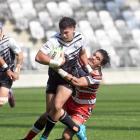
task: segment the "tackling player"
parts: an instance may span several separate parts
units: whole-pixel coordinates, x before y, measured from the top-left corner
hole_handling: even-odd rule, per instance
[[[110,58],[108,54],[105,50],[101,49],[99,49],[92,55],[88,62],[92,68],[93,69],[93,73],[91,74],[86,73],[87,76],[83,76],[79,78],[67,73],[65,77],[64,76],[60,71],[61,76],[68,80],[71,79],[71,83],[75,86],[75,94],[69,98],[64,107],[64,108],[71,117],[74,122],[79,125],[85,123],[90,116],[92,111],[95,107],[96,100],[96,96],[99,86],[100,83],[102,79],[102,75],[101,68],[105,66],[106,64],[110,63]],[[61,140],[71,140],[74,134],[72,130],[68,128],[66,128],[64,132]],[[77,136],[79,136],[78,134]]]

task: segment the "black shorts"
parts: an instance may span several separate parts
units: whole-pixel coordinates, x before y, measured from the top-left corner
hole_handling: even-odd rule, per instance
[[[5,87],[9,89],[10,89],[13,83],[13,81],[9,78],[5,72],[0,72],[0,87]]]
[[[53,70],[54,69],[49,68],[49,69],[48,73],[49,77],[47,84],[46,90],[46,94],[50,94],[51,93],[56,94],[57,87],[60,85],[62,85],[72,90],[73,90],[73,86],[67,81],[61,77],[58,73]]]

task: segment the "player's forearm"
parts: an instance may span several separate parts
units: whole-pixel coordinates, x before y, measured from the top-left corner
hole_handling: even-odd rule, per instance
[[[82,65],[83,63],[85,67],[88,63],[88,60],[87,55],[85,50],[81,50],[80,55],[80,59],[82,63]]]
[[[6,63],[5,62],[1,56],[0,58],[0,66],[2,66]]]
[[[59,67],[64,63],[64,59],[65,58],[61,57],[60,58],[56,60],[51,58],[50,56],[45,54],[40,51],[39,51],[36,56],[35,58],[35,62],[36,61],[41,64],[46,65],[50,65],[48,66],[55,68],[53,67],[57,68],[55,67]]]
[[[60,69],[55,69],[60,76],[69,81],[71,81],[74,77],[74,76],[65,71],[66,70]]]
[[[89,74],[90,73],[93,71],[91,67],[88,63],[88,60],[87,55],[85,50],[82,50],[80,53],[80,59],[83,64],[87,70]]]
[[[0,58],[0,68],[1,66],[4,70],[5,71],[9,70],[9,66],[8,65],[1,56]]]
[[[17,54],[16,59],[16,65],[15,72],[20,73],[20,70],[23,63],[23,53],[21,52]]]
[[[41,64],[45,65],[49,65],[50,60],[51,58],[47,55],[46,55],[40,51],[39,51],[36,56],[35,59],[35,61]]]
[[[75,86],[80,86],[80,87],[84,86],[88,86],[88,83],[85,77],[78,78],[68,73],[62,69],[58,69],[57,71],[60,76],[61,74],[61,78],[62,77],[70,82]]]

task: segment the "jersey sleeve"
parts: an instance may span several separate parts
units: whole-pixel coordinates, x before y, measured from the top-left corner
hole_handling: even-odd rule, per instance
[[[91,74],[87,76],[86,75],[87,82],[88,80],[89,85],[99,84],[102,80],[102,75],[97,72],[96,73],[91,75]]]
[[[9,46],[15,54],[17,54],[21,52],[21,48],[19,44],[12,38],[9,38]]]
[[[49,39],[40,49],[40,52],[41,50],[44,54],[52,56],[54,52],[55,48],[59,47],[59,43],[58,42],[56,39],[57,38],[53,38],[53,37]]]
[[[40,48],[40,52],[41,51],[45,54],[47,55],[51,53],[52,43],[49,41],[48,41]]]

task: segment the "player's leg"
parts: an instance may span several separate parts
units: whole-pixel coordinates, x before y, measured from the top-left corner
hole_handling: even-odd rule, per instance
[[[91,112],[91,107],[87,105],[84,105],[78,104],[74,101],[72,97],[70,97],[70,98],[66,103],[64,107],[67,112],[71,117],[72,119],[79,127],[80,128],[77,134],[77,135],[80,140],[84,140],[88,139],[86,137],[86,130],[84,125],[81,125],[86,122],[89,117],[89,116]],[[72,138],[75,133],[72,133],[74,132],[70,129],[68,128],[64,131],[63,135],[63,139],[69,140],[67,139],[72,139]]]
[[[49,113],[47,117],[47,124],[45,128],[45,130],[42,136],[42,138],[47,138],[53,128],[54,128],[55,124],[64,113],[64,110],[63,112],[62,108],[64,104],[71,95],[72,94],[72,90],[64,86],[58,86],[57,90],[57,94],[55,96],[53,103],[51,107],[51,111]]]
[[[44,112],[35,122],[32,128],[31,127],[31,131],[30,129],[29,131],[25,137],[24,139],[27,140],[32,140],[37,134],[43,130],[45,126],[47,121],[46,116],[47,118],[47,112]],[[54,95],[55,94],[53,94],[49,93],[51,94],[46,94],[46,102],[47,100],[46,104],[52,104],[51,102]],[[50,109],[50,105],[49,106],[47,109]]]
[[[74,122],[80,126],[80,129],[78,133],[76,133],[77,136],[79,140],[87,140],[86,131],[86,127],[87,126],[83,125],[89,118],[91,114],[92,110],[94,106],[95,105],[81,105],[81,106],[80,108],[80,104],[76,109],[76,113],[72,115],[72,118]]]
[[[85,125],[81,124],[82,123],[77,120],[73,119],[72,119],[78,126],[79,124],[80,130],[79,129],[78,133],[76,133],[77,136],[79,140],[87,140],[86,133],[86,129]],[[62,135],[62,138],[60,139],[64,140],[62,139],[67,140],[72,140],[73,137],[75,133],[73,130],[67,127],[64,131]]]
[[[73,137],[75,133],[70,129],[69,128],[65,128],[65,129],[62,135],[62,139],[67,140],[72,140]]]
[[[26,136],[25,139],[30,140],[34,138],[40,131],[42,131],[46,124],[47,120],[46,121],[48,111],[51,109],[53,99],[55,95],[56,91],[55,83],[53,84],[51,83],[55,82],[50,75],[47,85],[46,92],[46,109],[45,113],[42,114],[35,122],[33,126]]]
[[[87,140],[86,133],[86,129],[85,125],[84,125],[79,121],[75,119],[72,119],[74,123],[75,122],[79,127],[79,130],[76,134],[79,140]],[[72,140],[73,137],[75,133],[72,129],[68,128],[66,128],[63,133],[62,138],[62,139],[67,140]]]
[[[12,81],[5,73],[0,73],[0,106],[2,106],[8,102],[9,89],[11,88],[13,82]]]
[[[8,102],[8,97],[9,89],[6,87],[1,86],[0,89],[0,107],[1,107]]]
[[[50,112],[49,113],[49,114],[54,121],[58,121],[62,114],[62,112],[61,112],[64,105],[68,99],[71,95],[72,94],[72,90],[71,87],[59,86],[58,85],[57,92],[57,93],[54,99],[53,105]]]
[[[42,136],[40,140],[43,140],[41,139],[46,140],[49,135],[51,131],[54,127],[59,117],[59,119],[61,122],[69,127],[73,133],[77,133],[81,136],[79,137],[84,137],[82,131],[83,133],[83,127],[85,126],[79,126],[79,124],[74,122],[71,118],[67,113],[67,112],[62,109],[62,108],[64,104],[67,100],[71,94],[72,92],[70,94],[70,90],[67,89],[69,88],[64,87],[63,86],[61,90],[61,88],[59,89],[58,87],[58,91],[55,97],[55,102],[53,107],[52,108],[53,111],[50,113],[49,114],[47,120],[47,124],[45,128],[45,131],[44,131]],[[80,139],[83,140],[87,140],[85,139]],[[53,117],[54,119],[54,120],[52,119]],[[59,87],[61,87],[60,85]]]
[[[50,93],[46,93],[46,112],[49,113],[51,109],[53,102],[55,94],[51,92],[52,93],[48,92]]]
[[[8,101],[9,105],[11,108],[15,107],[15,101],[14,94],[12,89],[9,89],[9,94]]]

